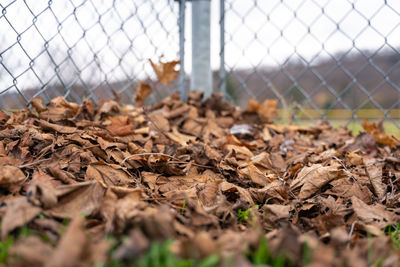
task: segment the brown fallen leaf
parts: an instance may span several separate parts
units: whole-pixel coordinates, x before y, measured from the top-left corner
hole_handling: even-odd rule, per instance
[[[38,113],[40,113],[46,110],[46,108],[43,104],[42,99],[39,97],[35,97],[30,100],[30,104],[35,108]]]
[[[320,164],[314,164],[309,167],[304,167],[297,175],[290,185],[290,189],[293,190],[300,189],[300,193],[297,195],[301,199],[305,199],[316,193],[319,190],[325,185],[332,181],[332,180],[347,176],[347,173],[343,170],[339,169],[339,165],[335,164],[330,166],[324,166]]]
[[[369,122],[368,120],[364,120],[362,124],[362,125],[364,129],[367,133],[372,135],[377,143],[385,145],[388,145],[394,148],[400,145],[400,140],[395,138],[394,136],[389,136],[384,132],[380,129],[376,123]]]
[[[196,138],[197,137],[180,133],[177,128],[178,127],[173,127],[172,130],[172,132],[167,132],[166,135],[172,140],[183,146],[187,145],[188,142],[192,140],[193,142]]]
[[[254,202],[251,197],[251,196],[247,190],[243,188],[230,183],[223,181],[219,186],[219,187],[223,194],[227,196],[228,201],[235,201],[239,199],[244,203],[245,203],[249,206],[254,206]]]
[[[36,179],[36,181],[32,182],[29,186],[27,193],[29,201],[37,206],[41,206],[45,209],[51,208],[55,206],[57,203],[57,199],[55,187],[49,182],[48,182],[43,179],[39,180],[40,179]]]
[[[175,67],[181,62],[178,60],[168,62],[164,62],[166,63],[160,61],[159,64],[155,64],[150,58],[149,60],[150,62],[152,67],[155,72],[158,79],[161,84],[167,84],[176,79],[180,72],[180,71],[175,70]]]
[[[400,216],[392,212],[386,210],[384,206],[379,204],[372,205],[368,205],[358,198],[353,196],[351,199],[353,209],[359,219],[363,222],[368,225],[369,224],[377,227],[382,229],[389,224],[396,224],[400,218]]]
[[[275,225],[281,221],[284,221],[289,219],[290,215],[289,211],[293,208],[289,205],[272,204],[263,205],[262,209],[265,213],[265,219],[272,224]]]
[[[1,231],[1,237],[3,241],[6,240],[8,234],[15,229],[24,225],[28,223],[33,219],[41,212],[41,208],[34,206],[30,203],[26,197],[18,197],[7,202],[6,212],[2,218]]]
[[[135,181],[131,175],[122,167],[118,165],[114,164],[109,164],[101,162],[97,162],[89,165],[86,171],[85,180],[90,181],[94,180],[101,184],[105,188],[116,185],[117,186],[127,186],[135,183]]]
[[[26,178],[23,172],[17,167],[9,165],[4,165],[6,166],[1,166],[0,177],[0,187],[4,188],[8,190],[12,193],[17,193],[21,188],[26,179]]]
[[[58,96],[60,97],[53,98],[47,106],[46,109],[37,98],[32,104],[39,113],[40,114],[40,118],[46,121],[56,122],[71,118],[73,118],[77,113],[79,109],[79,104],[67,101],[64,97]]]
[[[131,134],[134,130],[133,131],[134,126],[134,123],[130,122],[129,117],[127,116],[114,116],[107,119],[111,122],[111,124],[107,125],[106,129],[110,131],[112,135],[121,136],[125,136]]]
[[[246,112],[250,112],[257,113],[259,111],[261,104],[256,100],[252,98],[250,98],[247,106],[245,110]]]
[[[366,172],[370,180],[372,186],[374,190],[373,191],[380,200],[382,200],[386,195],[387,189],[382,180],[382,169],[383,165],[382,163],[378,163],[376,160],[372,159],[364,159],[364,161],[366,168]]]
[[[276,99],[273,100],[267,99],[261,105],[257,113],[260,117],[263,123],[270,123],[276,118],[277,114],[277,108],[278,100]]]
[[[266,99],[262,104],[260,103],[256,100],[252,98],[248,101],[248,105],[245,111],[251,113],[257,113],[263,123],[272,123],[275,118],[276,118],[277,114],[277,108],[278,100],[276,99],[270,100],[272,99]]]
[[[361,156],[357,153],[353,151],[352,151],[347,154],[346,159],[349,164],[349,165],[353,165],[358,166],[356,165],[361,165],[363,164],[363,160]]]
[[[133,99],[136,103],[136,107],[142,107],[143,103],[147,97],[147,96],[151,94],[153,90],[151,86],[149,84],[142,82],[140,82],[136,92],[133,98]],[[157,77],[158,75],[156,71]],[[154,69],[154,66],[153,67]]]
[[[109,99],[107,99],[103,101],[97,106],[96,113],[94,119],[95,123],[96,122],[100,121],[103,117],[114,115],[120,112],[121,108],[119,104],[115,100]]]
[[[249,179],[254,183],[261,186],[265,186],[269,183],[270,183],[272,179],[271,179],[264,173],[257,168],[252,162],[249,162],[243,166],[239,166],[238,173],[240,177]]]
[[[88,216],[96,214],[100,211],[101,206],[103,202],[104,194],[105,190],[96,182],[86,182],[72,185],[63,185],[56,188],[56,192],[58,199],[57,205],[50,209],[45,211],[46,214],[60,218],[72,218],[75,216],[84,214]]]

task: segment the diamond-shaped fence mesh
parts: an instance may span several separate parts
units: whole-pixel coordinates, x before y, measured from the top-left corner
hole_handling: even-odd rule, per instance
[[[177,59],[179,50],[178,7],[173,1],[161,0],[129,0],[107,1],[81,0],[51,1],[11,0],[0,2],[0,108],[7,110],[26,106],[32,97],[39,96],[45,101],[49,101],[52,97],[61,95],[70,100],[79,102],[86,98],[91,98],[95,100],[112,96],[113,91],[121,94],[125,102],[129,102],[140,81],[148,81],[156,88],[153,101],[165,96],[176,88],[175,83],[165,86],[155,83],[155,77],[148,60],[150,58],[157,62],[162,55],[166,59]]]
[[[343,124],[358,122],[364,118],[384,117],[398,132],[400,125],[400,29],[400,2],[379,0],[368,1],[344,0],[306,0],[302,1],[276,0],[263,1],[257,0],[221,0],[221,15],[223,23],[221,27],[221,53],[224,57],[221,73],[224,82],[220,90],[226,88],[227,96],[244,107],[250,97],[261,101],[267,98],[279,98],[282,102],[286,102],[289,109],[293,110],[293,116],[299,120],[312,118],[331,119],[340,119]]]
[[[398,132],[400,125],[400,2],[393,0],[358,1],[354,0],[307,0],[301,1],[279,0],[211,0],[213,17],[220,11],[220,46],[216,35],[217,23],[212,23],[211,51],[220,50],[220,79],[215,85],[240,106],[245,106],[250,97],[262,101],[268,98],[280,98],[280,107],[290,108],[294,120],[301,121],[318,118],[338,121],[342,124],[358,123],[364,118],[383,118]],[[97,100],[112,96],[113,91],[122,95],[122,101],[129,102],[140,81],[147,81],[156,89],[148,101],[156,101],[185,86],[184,75],[169,85],[158,84],[148,58],[158,61],[162,56],[165,60],[184,59],[184,29],[191,29],[185,23],[183,6],[191,0],[120,0],[110,1],[76,0],[56,1],[6,0],[0,2],[0,108],[5,111],[26,106],[31,98],[39,96],[46,102],[52,98],[61,95],[72,101],[80,102],[88,97]]]

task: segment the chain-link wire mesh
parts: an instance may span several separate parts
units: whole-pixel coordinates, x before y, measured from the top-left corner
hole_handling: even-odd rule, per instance
[[[257,0],[221,0],[221,55],[225,56],[221,67],[222,84],[221,89],[226,90],[229,97],[244,107],[250,97],[260,100],[267,98],[284,98],[292,111],[301,108],[301,112],[294,112],[298,119],[311,118],[329,119],[342,117],[347,124],[365,117],[383,117],[398,129],[400,116],[400,2],[379,0],[368,1],[344,0],[308,0],[300,1],[278,0],[263,1]]]
[[[265,1],[257,0],[220,0],[220,60],[221,64],[219,88],[226,91],[227,97],[244,107],[250,97],[261,100],[268,98],[285,99],[297,120],[309,118],[331,119],[340,118],[348,123],[367,117],[383,117],[398,129],[400,114],[400,2],[379,0],[366,1],[344,0],[308,0],[300,1],[278,0]],[[79,102],[86,98],[99,99],[112,96],[112,91],[122,94],[122,101],[129,102],[140,81],[147,81],[156,88],[149,101],[155,101],[177,90],[177,81],[167,86],[159,85],[147,59],[157,61],[162,55],[167,60],[184,57],[184,6],[187,1],[157,0],[126,0],[110,1],[76,0],[58,1],[8,0],[0,2],[0,109],[9,110],[26,106],[32,97],[41,96],[46,102],[60,94],[70,100]],[[184,92],[186,87],[185,76],[180,75],[180,91]],[[211,49],[217,49],[217,38],[212,38]],[[218,0],[212,0],[213,8]]]
[[[127,0],[109,1],[77,0],[59,1],[9,0],[0,2],[0,108],[7,110],[26,106],[32,97],[40,96],[46,102],[52,98],[61,95],[70,100],[80,102],[87,97],[96,100],[112,96],[112,91],[120,93],[123,101],[129,102],[140,81],[147,81],[155,86],[155,92],[152,96],[154,102],[177,88],[175,84],[165,86],[155,83],[155,76],[147,59],[152,58],[156,63],[162,55],[166,60],[177,59],[179,55],[178,5],[172,1],[162,0]]]

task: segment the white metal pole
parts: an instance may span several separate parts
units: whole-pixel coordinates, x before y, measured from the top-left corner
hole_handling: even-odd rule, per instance
[[[186,0],[180,0],[179,3],[179,15],[178,19],[179,31],[179,44],[180,66],[179,87],[181,101],[185,102],[187,99],[187,92],[185,78],[185,14]]]
[[[196,91],[204,91],[204,98],[211,96],[213,90],[212,85],[212,75],[210,61],[210,15],[211,5],[210,0],[192,0],[192,65],[191,86],[191,90]]]

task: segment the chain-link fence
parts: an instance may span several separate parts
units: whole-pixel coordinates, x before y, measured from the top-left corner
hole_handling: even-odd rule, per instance
[[[312,0],[297,1],[283,0],[211,0],[211,34],[212,66],[214,70],[214,85],[240,106],[245,106],[250,96],[261,101],[267,98],[280,98],[281,107],[289,108],[295,120],[303,120],[311,118],[338,119],[346,123],[364,118],[384,117],[398,130],[400,126],[400,11],[400,1]],[[112,91],[122,94],[123,101],[129,102],[140,81],[147,81],[156,88],[149,101],[156,101],[180,88],[183,93],[187,83],[183,75],[175,82],[166,86],[157,83],[148,59],[158,60],[163,56],[165,60],[184,59],[184,32],[191,29],[185,23],[185,6],[192,5],[190,0],[122,0],[108,1],[78,0],[56,1],[9,0],[0,2],[0,109],[9,110],[25,106],[32,97],[39,96],[46,101],[61,94],[70,100],[79,102],[86,98],[99,99],[112,96]]]
[[[32,97],[39,96],[46,102],[53,97],[62,95],[73,101],[79,102],[89,97],[95,100],[112,96],[112,91],[122,94],[122,100],[130,101],[138,82],[145,80],[149,82],[155,81],[154,73],[148,61],[149,57],[157,62],[162,55],[166,59],[177,59],[179,55],[178,7],[173,1],[161,0],[134,0],[103,1],[85,0],[51,1],[16,0],[12,1],[0,1],[0,106],[3,110],[24,107]],[[152,83],[156,90],[152,97],[159,99],[174,90],[175,84],[160,89],[163,85]]]
[[[221,16],[222,20],[221,53],[224,57],[221,74],[224,78],[220,89],[226,88],[229,97],[241,105],[245,105],[250,97],[261,100],[267,98],[278,98],[288,103],[289,109],[301,111],[292,113],[300,119],[313,118],[331,119],[338,118],[348,123],[358,121],[364,117],[384,117],[395,127],[399,128],[400,88],[400,2],[379,0],[368,1],[344,0],[325,0],[321,1],[311,0],[298,1],[280,0],[263,1],[251,0],[221,0]]]

